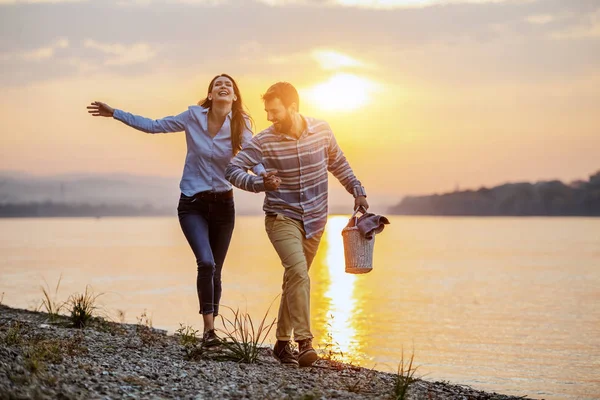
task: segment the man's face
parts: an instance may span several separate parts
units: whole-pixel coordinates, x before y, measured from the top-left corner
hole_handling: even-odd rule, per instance
[[[273,124],[276,131],[280,133],[287,133],[291,131],[292,125],[292,119],[289,110],[287,109],[279,98],[276,98],[271,100],[265,101],[265,110],[267,113],[267,119]]]

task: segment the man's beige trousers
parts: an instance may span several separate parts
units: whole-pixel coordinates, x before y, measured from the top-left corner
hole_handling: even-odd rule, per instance
[[[310,328],[310,282],[308,271],[317,251],[322,236],[322,232],[310,239],[306,239],[303,222],[277,214],[277,216],[265,216],[265,229],[272,244],[279,256],[284,269],[281,299],[278,316],[276,336],[278,340],[287,341],[291,340],[293,335],[296,341],[313,337]]]

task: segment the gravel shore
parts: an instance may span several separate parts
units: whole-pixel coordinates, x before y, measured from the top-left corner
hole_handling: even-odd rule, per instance
[[[181,336],[171,335],[143,324],[135,325],[111,322],[95,319],[84,329],[72,328],[68,317],[58,317],[50,324],[49,314],[12,308],[0,304],[0,398],[5,399],[304,399],[396,399],[395,390],[397,375],[324,360],[318,361],[314,367],[295,369],[281,366],[272,356],[269,348],[261,348],[257,363],[248,364],[229,361],[216,361],[210,355],[191,351],[199,347],[183,346]],[[406,399],[483,399],[506,400],[521,398],[474,390],[466,386],[417,379],[409,385]]]

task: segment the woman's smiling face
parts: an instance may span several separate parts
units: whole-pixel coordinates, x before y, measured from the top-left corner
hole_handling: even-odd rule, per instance
[[[230,79],[224,76],[218,76],[214,81],[208,96],[209,99],[213,101],[224,102],[228,102],[230,103],[238,99],[236,94],[233,83]]]

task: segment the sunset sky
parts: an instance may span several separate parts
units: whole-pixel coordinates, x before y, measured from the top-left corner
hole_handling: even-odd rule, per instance
[[[424,194],[495,185],[510,181],[565,180],[585,179],[600,167],[600,0],[497,0],[493,1],[341,0],[206,0],[36,1],[0,0],[0,170],[45,175],[69,173],[125,173],[180,178],[185,154],[184,134],[159,135],[152,137],[108,119],[90,117],[84,107],[96,99],[133,113],[155,118],[176,114],[205,96],[210,78],[224,71],[236,79],[259,131],[269,126],[259,97],[270,84],[283,79],[292,83],[301,91],[300,112],[329,121],[353,168],[371,196],[396,201],[405,194]]]

